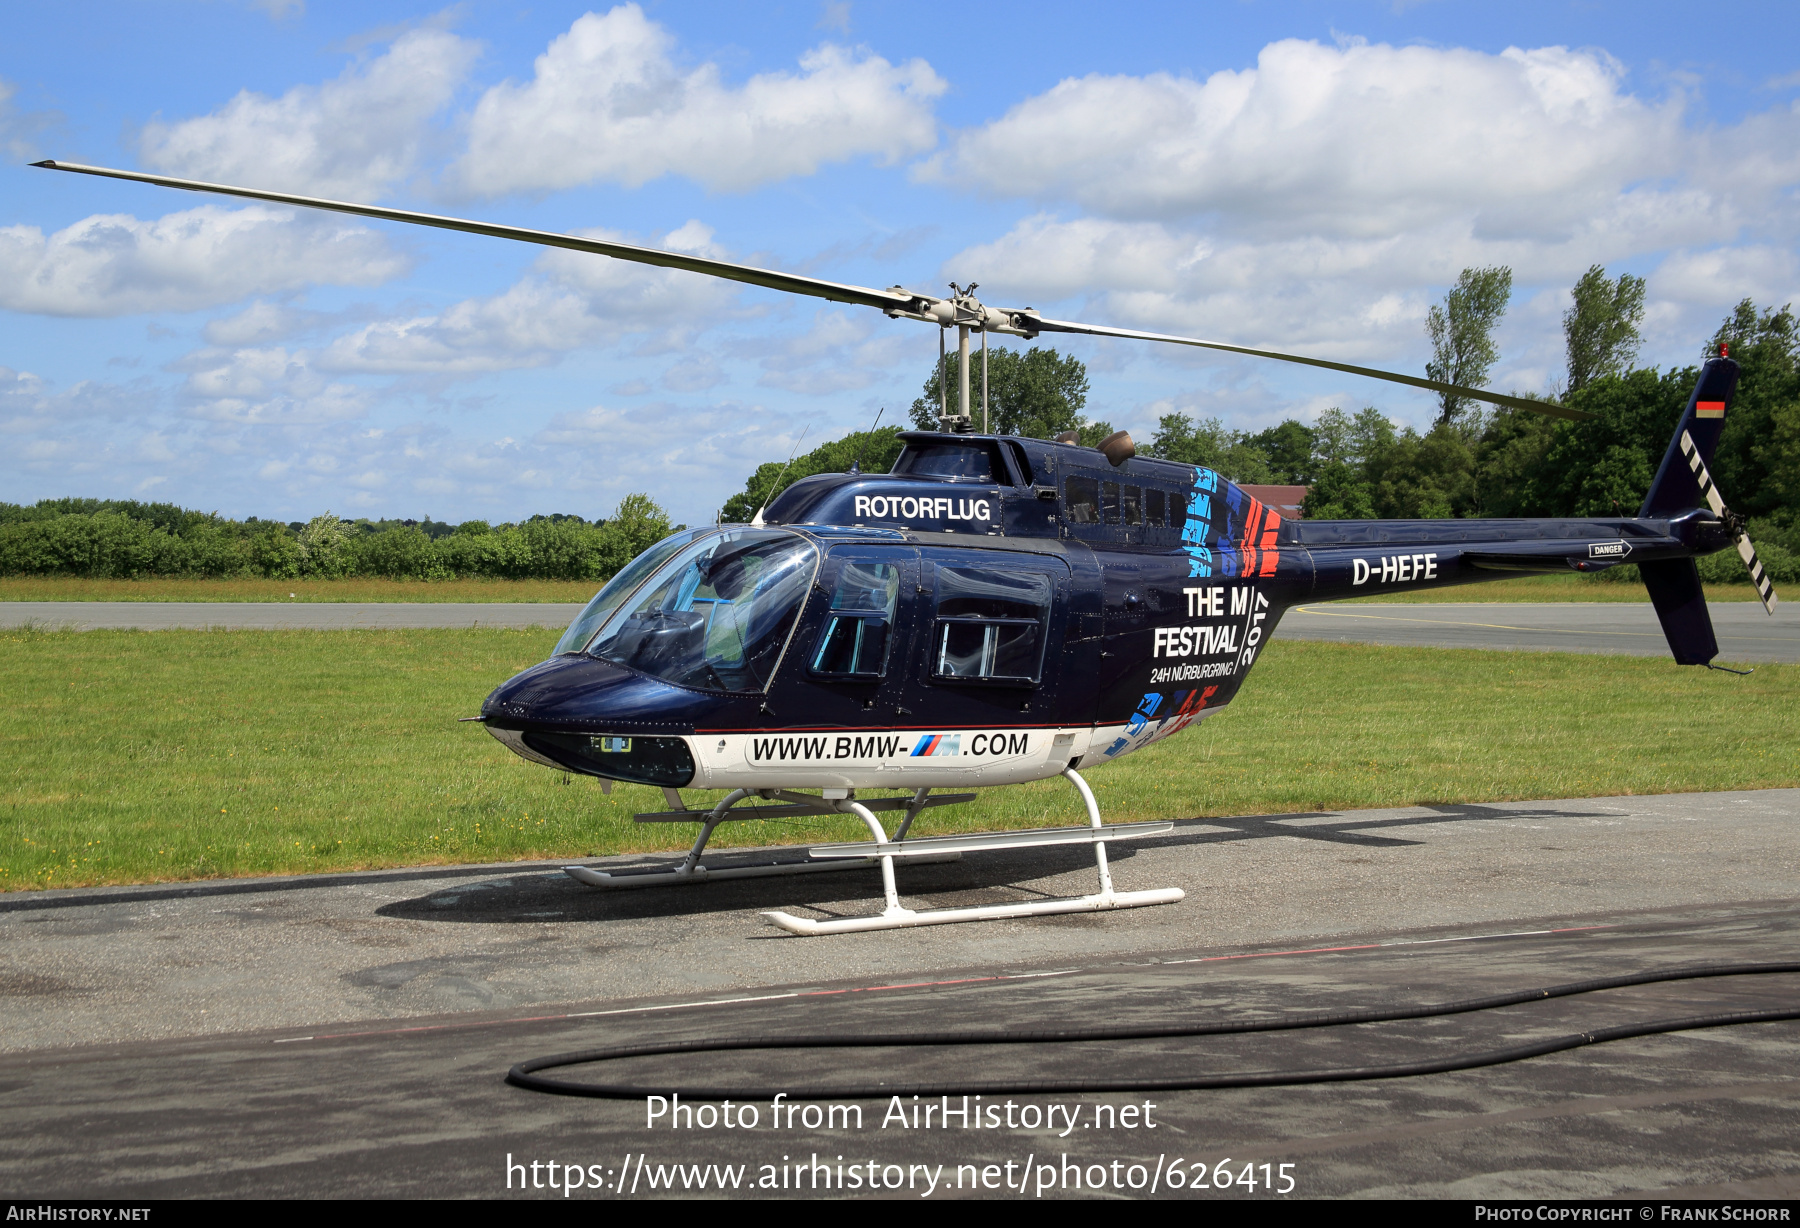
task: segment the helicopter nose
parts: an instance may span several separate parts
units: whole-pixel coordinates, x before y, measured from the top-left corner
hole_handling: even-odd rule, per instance
[[[553,658],[522,672],[495,689],[483,703],[481,714],[485,722],[550,729],[574,729],[603,732],[612,729],[658,730],[673,733],[690,733],[701,714],[718,703],[718,697],[699,695],[591,657],[573,654]]]

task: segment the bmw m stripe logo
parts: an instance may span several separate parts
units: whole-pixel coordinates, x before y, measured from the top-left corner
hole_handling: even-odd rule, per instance
[[[921,736],[911,753],[910,757],[921,757],[938,755],[955,756],[960,754],[960,734],[927,734]]]

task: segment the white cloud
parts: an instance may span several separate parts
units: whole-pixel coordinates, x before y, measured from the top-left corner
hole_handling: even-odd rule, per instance
[[[143,410],[146,401],[153,398],[141,380],[129,386],[83,380],[61,392],[55,392],[48,383],[35,374],[0,366],[0,433],[13,435],[42,428],[51,429],[77,421],[116,420]]]
[[[1453,281],[1455,249],[1427,243],[1413,247],[1398,240],[1335,241],[1311,237],[1273,243],[1223,242],[1199,231],[1156,223],[1082,219],[1060,222],[1042,215],[1027,219],[997,241],[961,252],[944,264],[945,275],[978,279],[996,303],[1054,302],[1085,295],[1086,305],[1066,309],[1071,315],[1121,326],[1280,348],[1303,346],[1322,356],[1367,355],[1372,335],[1389,334],[1382,347],[1412,342],[1429,304],[1418,287],[1438,279],[1446,266]]]
[[[14,84],[0,79],[0,149],[7,157],[20,162],[30,161],[40,156],[35,138],[40,132],[60,121],[61,116],[53,112],[43,111],[21,111],[12,103],[18,89]]]
[[[889,322],[868,311],[847,312],[836,308],[820,308],[815,314],[811,328],[805,333],[784,341],[743,340],[733,347],[746,356],[759,353],[764,373],[758,380],[759,385],[810,395],[827,395],[869,387],[881,373],[902,359],[906,339],[918,339],[919,330],[907,328],[904,334],[896,331]]]
[[[738,286],[701,275],[553,249],[540,257],[531,273],[498,295],[465,300],[438,314],[375,321],[334,339],[317,355],[320,370],[373,373],[462,374],[547,365],[569,351],[621,338],[651,336],[638,347],[641,354],[683,350],[700,331],[741,313],[734,308]],[[724,257],[727,253],[712,241],[711,229],[692,220],[654,244],[663,248]],[[712,385],[694,382],[701,373],[674,376],[684,392]],[[626,240],[614,231],[580,231],[590,237]]]
[[[999,195],[1075,201],[1094,213],[1127,218],[1173,218],[1217,214],[1228,224],[1264,232],[1294,229],[1349,237],[1389,234],[1465,213],[1481,213],[1500,229],[1569,227],[1610,201],[1621,187],[1669,165],[1669,145],[1682,143],[1678,102],[1653,107],[1622,91],[1620,66],[1603,55],[1554,47],[1492,55],[1461,49],[1351,45],[1334,48],[1295,39],[1265,46],[1254,69],[1218,72],[1203,82],[1166,75],[1071,78],[957,140],[949,154],[925,171]]]
[[[9,489],[18,492],[8,497],[29,501],[38,498],[151,488],[157,475],[146,471],[166,460],[167,444],[145,425],[162,409],[167,398],[146,378],[119,385],[85,380],[59,390],[35,374],[0,366],[0,437],[6,444],[0,451],[0,467]]]
[[[705,354],[694,354],[675,363],[662,375],[661,384],[670,391],[687,394],[702,392],[726,382],[728,377],[712,357]]]
[[[1800,181],[1800,106],[1786,103],[1727,127],[1699,131],[1688,122],[1684,94],[1649,102],[1627,91],[1621,67],[1602,53],[1555,47],[1490,54],[1461,49],[1288,41],[1265,46],[1255,67],[1198,81],[1166,75],[1071,78],[964,135],[917,173],[995,195],[1037,199],[1044,207],[995,240],[968,248],[943,264],[944,277],[979,280],[990,303],[1055,303],[1080,318],[1375,363],[1414,365],[1423,350],[1422,319],[1433,293],[1471,265],[1512,267],[1521,310],[1531,293],[1568,286],[1591,264],[1642,270],[1670,257],[1650,288],[1697,305],[1779,292],[1793,283],[1791,191]],[[1557,359],[1538,345],[1524,365],[1496,373],[1536,388]],[[1673,337],[1697,321],[1651,304],[1652,335]],[[1196,365],[1230,361],[1162,348],[1156,359]]]
[[[543,456],[545,465],[554,467],[556,485],[597,509],[609,508],[623,493],[649,489],[680,520],[709,522],[725,499],[740,489],[746,476],[773,456],[787,456],[807,423],[757,405],[726,402],[700,408],[653,402],[622,410],[601,406],[558,414],[527,442],[524,457]],[[814,421],[808,440],[820,440],[820,424]]]
[[[869,155],[888,162],[932,148],[937,137],[931,105],[947,86],[922,59],[899,65],[827,44],[803,56],[799,72],[756,75],[740,87],[728,86],[713,63],[684,72],[674,61],[672,35],[646,18],[636,3],[579,18],[536,61],[532,81],[497,85],[484,93],[469,122],[469,147],[449,176],[462,190],[481,195],[556,190],[601,180],[635,187],[664,175],[687,176],[714,190],[745,190],[784,178],[812,174],[821,165]]]
[[[736,284],[700,274],[552,248],[539,258],[536,268],[564,287],[583,295],[595,316],[629,332],[655,331],[661,335],[651,349],[666,350],[681,347],[696,333],[735,312],[734,304],[741,290]],[[691,220],[650,244],[663,249],[719,259],[731,259],[731,253],[713,241],[714,230],[698,220]],[[630,236],[601,228],[578,231],[581,236],[619,242],[638,242]]]
[[[153,311],[186,311],[318,283],[373,285],[404,272],[408,263],[389,248],[384,238],[363,227],[323,216],[296,217],[292,211],[258,206],[234,210],[205,206],[146,221],[123,214],[93,215],[46,238],[39,228],[22,225],[0,228],[0,309],[66,316],[114,316]]]
[[[250,6],[262,12],[272,20],[277,22],[304,16],[306,7],[305,0],[249,0]]]
[[[277,99],[245,90],[212,114],[173,123],[156,121],[144,126],[141,144],[146,165],[179,176],[350,200],[369,200],[416,173],[430,137],[430,120],[450,102],[475,57],[477,44],[438,29],[414,29],[399,36],[383,54],[319,86],[297,86]]]
[[[192,418],[238,426],[297,426],[350,421],[365,416],[376,398],[370,390],[343,382],[335,382],[313,367],[306,352],[291,352],[281,347],[197,351],[179,364],[189,372],[183,391]]]
[[[235,315],[212,320],[204,326],[203,335],[208,344],[216,346],[240,346],[279,340],[318,327],[330,318],[324,313],[308,311],[283,303],[258,300]]]
[[[1695,305],[1733,304],[1748,296],[1760,303],[1778,305],[1800,296],[1800,262],[1792,250],[1764,245],[1747,245],[1696,251],[1681,250],[1670,254],[1649,278],[1649,289],[1654,298]]]
[[[330,341],[318,356],[320,368],[339,372],[461,374],[544,365],[599,336],[600,321],[590,313],[584,298],[539,279],[528,278],[496,296],[462,301],[438,315],[376,321]]]
[[[1390,238],[1350,239],[1303,235],[1265,241],[1220,236],[1197,225],[1082,218],[1063,221],[1039,215],[1024,220],[998,240],[962,251],[943,264],[944,277],[978,279],[990,303],[1064,302],[1063,317],[1293,351],[1354,362],[1407,362],[1423,351],[1423,323],[1435,286],[1448,285],[1463,267],[1501,264],[1515,269],[1514,316],[1537,287],[1567,288],[1592,263],[1625,269],[1647,252],[1703,237],[1706,227],[1671,227],[1632,235],[1608,224],[1559,242],[1483,238],[1455,221]],[[1682,312],[1658,314],[1655,299],[1706,309],[1750,295],[1759,301],[1786,301],[1800,284],[1800,267],[1789,250],[1771,245],[1679,247],[1651,272],[1648,337],[1659,337],[1697,326]],[[1161,346],[1151,351],[1158,359],[1209,365],[1230,360]],[[1521,371],[1519,386],[1541,391],[1543,379]],[[1547,334],[1561,347],[1560,324],[1546,318]]]

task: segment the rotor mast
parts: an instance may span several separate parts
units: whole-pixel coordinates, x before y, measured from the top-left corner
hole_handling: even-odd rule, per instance
[[[981,331],[982,379],[981,400],[983,434],[989,430],[988,410],[987,334],[992,326],[1026,335],[1033,335],[1021,328],[1006,328],[989,317],[1002,314],[993,312],[974,298],[977,282],[964,287],[950,282],[952,297],[947,300],[936,300],[922,317],[940,324],[940,363],[944,354],[944,333],[952,324],[958,329],[958,411],[954,416],[948,413],[944,373],[940,364],[940,406],[944,428],[959,432],[973,430],[971,353],[970,334],[972,329]]]
[[[958,350],[959,368],[959,389],[960,415],[966,420],[971,419],[971,386],[969,366],[969,327],[965,324],[958,324],[959,338]]]

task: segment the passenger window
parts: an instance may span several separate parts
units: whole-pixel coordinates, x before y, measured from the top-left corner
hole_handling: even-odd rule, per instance
[[[990,569],[938,567],[937,619],[932,644],[932,671],[939,679],[1017,684],[1038,682],[1051,595],[1050,578],[1040,573],[1003,571]]]
[[[1142,491],[1140,487],[1127,485],[1121,488],[1121,504],[1123,516],[1123,523],[1130,525],[1140,525],[1144,523],[1142,500]]]
[[[1102,519],[1105,524],[1120,524],[1120,485],[1116,482],[1102,482]]]
[[[899,569],[894,563],[846,562],[840,573],[827,618],[810,668],[814,674],[859,678],[878,678],[883,674],[899,589]]]
[[[1170,493],[1169,498],[1169,523],[1176,528],[1185,528],[1187,515],[1188,496],[1184,493]]]
[[[1148,525],[1155,526],[1161,526],[1165,524],[1165,491],[1152,488],[1146,490],[1145,501],[1145,520]]]
[[[1094,524],[1099,522],[1099,484],[1095,479],[1072,476],[1066,479],[1064,487],[1064,512],[1066,520],[1073,524]]]

